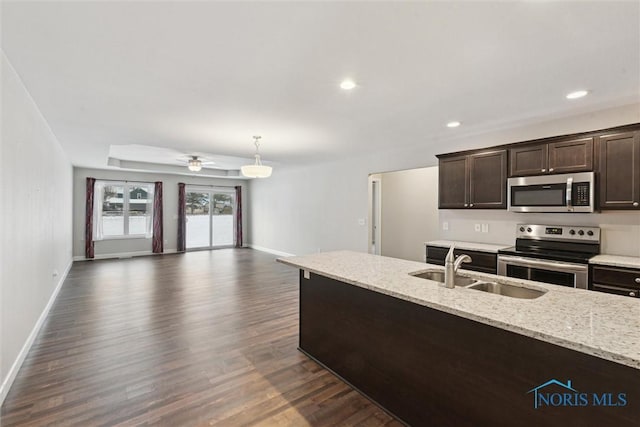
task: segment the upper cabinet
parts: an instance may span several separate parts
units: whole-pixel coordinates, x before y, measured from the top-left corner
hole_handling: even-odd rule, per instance
[[[468,207],[468,156],[454,156],[450,157],[444,157],[439,159],[439,209],[455,209]]]
[[[509,150],[510,156],[510,176],[524,176],[587,171],[593,170],[593,137],[576,139],[519,146],[514,147]]]
[[[466,155],[443,156],[439,157],[439,209],[506,209],[506,190],[507,150],[494,150]]]
[[[619,127],[510,144],[484,149],[438,155],[439,163],[439,209],[507,209],[506,193],[507,175],[511,177],[596,171],[595,192],[598,196],[598,207],[603,210],[640,210],[640,122]]]
[[[607,134],[600,136],[598,142],[600,150],[600,163],[599,167],[600,185],[600,209],[640,209],[640,131]]]

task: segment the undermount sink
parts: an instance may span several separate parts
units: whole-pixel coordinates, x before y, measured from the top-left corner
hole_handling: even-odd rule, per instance
[[[503,283],[491,282],[479,282],[466,288],[476,290],[521,299],[535,299],[545,294],[547,290],[539,290],[518,286],[511,285]]]
[[[547,291],[543,289],[535,289],[498,282],[490,282],[475,278],[456,274],[454,281],[455,287],[463,287],[474,290],[520,299],[535,299],[544,295]],[[445,272],[441,270],[431,270],[417,273],[409,273],[411,276],[443,283],[445,282]]]
[[[444,271],[428,271],[420,273],[410,275],[420,278],[434,281],[442,283],[446,282],[445,281],[445,275]],[[455,286],[467,286],[473,283],[477,282],[477,280],[469,277],[460,275],[456,275],[454,281]]]

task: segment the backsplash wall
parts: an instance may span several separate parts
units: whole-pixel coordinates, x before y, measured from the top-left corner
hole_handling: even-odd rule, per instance
[[[523,223],[554,225],[592,226],[601,228],[601,252],[607,254],[640,257],[640,213],[636,211],[621,211],[585,214],[519,213],[500,210],[439,210],[439,217],[440,228],[439,233],[440,239],[513,245],[515,241],[516,225]],[[487,233],[475,231],[475,224],[489,224],[489,229]],[[448,226],[448,230],[443,230],[445,222]]]

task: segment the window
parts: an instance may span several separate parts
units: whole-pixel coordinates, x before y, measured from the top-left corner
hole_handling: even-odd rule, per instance
[[[101,181],[96,181],[94,199],[94,223],[96,240],[130,236],[137,237],[152,237],[153,184]]]

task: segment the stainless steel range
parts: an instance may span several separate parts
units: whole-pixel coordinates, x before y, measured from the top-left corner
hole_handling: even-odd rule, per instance
[[[498,251],[498,275],[532,280],[559,285],[584,289],[588,289],[589,259],[600,253],[600,229],[596,227],[568,226],[558,226],[521,224],[516,227],[516,246]]]

